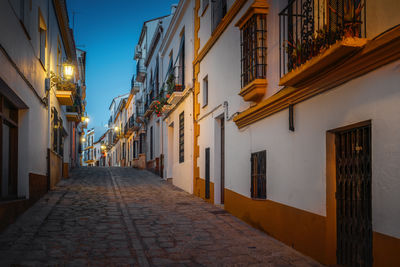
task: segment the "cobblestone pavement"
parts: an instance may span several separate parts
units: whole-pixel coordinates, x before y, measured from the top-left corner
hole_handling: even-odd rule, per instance
[[[175,187],[152,174],[146,171],[140,171],[129,168],[108,168],[95,167],[78,169],[71,173],[71,179],[60,182],[56,189],[50,192],[19,218],[16,223],[7,228],[0,236],[0,266],[18,265],[39,266],[79,266],[83,265],[98,266],[124,266],[128,265],[139,266],[320,266],[317,263],[216,207]]]

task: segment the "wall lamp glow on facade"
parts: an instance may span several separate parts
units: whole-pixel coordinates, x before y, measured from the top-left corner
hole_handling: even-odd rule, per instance
[[[114,130],[116,133],[119,129],[119,127],[117,126],[116,127],[115,125]]]
[[[81,139],[81,142],[85,142],[86,140],[83,136]]]

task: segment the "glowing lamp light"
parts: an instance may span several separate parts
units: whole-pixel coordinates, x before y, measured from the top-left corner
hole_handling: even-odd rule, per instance
[[[86,140],[83,136],[81,139],[82,142],[85,142]]]
[[[90,120],[87,116],[85,119],[86,124],[87,122],[88,124]]]
[[[67,79],[71,79],[73,75],[74,71],[74,66],[72,64],[68,63],[64,63],[63,66],[63,73],[65,78]]]
[[[105,145],[101,145],[101,149],[104,150],[106,149],[106,146]]]
[[[116,127],[115,125],[114,130],[116,133],[119,129],[119,127],[117,126]]]

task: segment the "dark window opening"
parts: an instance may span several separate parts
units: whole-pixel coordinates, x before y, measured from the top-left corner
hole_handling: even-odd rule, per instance
[[[266,68],[267,64],[266,59],[267,46],[266,37],[266,14],[256,14],[251,17],[246,23],[241,30],[241,84],[242,88],[251,82],[256,79],[266,79]]]
[[[266,199],[266,150],[254,153],[251,154],[251,196],[252,198],[261,199]]]
[[[212,32],[214,32],[214,31],[220,23],[223,17],[226,15],[227,11],[227,1],[225,0],[213,0],[211,1],[212,13]]]

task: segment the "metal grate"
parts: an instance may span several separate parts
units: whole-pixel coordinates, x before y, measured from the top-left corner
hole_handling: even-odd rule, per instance
[[[372,249],[371,182],[371,127],[370,125],[341,132],[336,134],[336,161],[337,183],[336,187],[337,215],[337,260],[338,264],[346,266],[372,266]]]
[[[254,198],[262,199],[266,199],[266,152],[265,150],[263,151],[257,152],[251,154],[251,197]]]
[[[180,163],[184,162],[184,112],[182,112],[179,116],[179,163]]]
[[[291,0],[287,6],[279,13],[280,41],[280,76],[284,75],[313,57],[321,53],[337,41],[347,37],[366,37],[366,0]]]
[[[244,87],[252,81],[256,79],[266,79],[266,49],[267,51],[266,42],[266,14],[258,14],[253,16],[249,20],[243,27],[241,30],[241,84],[242,88]]]

